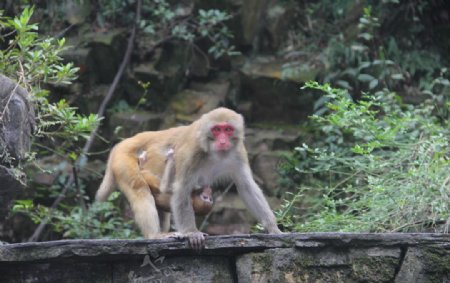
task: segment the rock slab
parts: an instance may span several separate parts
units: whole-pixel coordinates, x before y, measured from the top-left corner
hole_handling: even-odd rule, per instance
[[[199,253],[193,252],[184,241],[174,239],[156,240],[68,240],[34,243],[4,244],[0,246],[0,282],[450,282],[450,234],[405,234],[323,233],[292,233],[280,235],[258,234],[208,237],[206,249]]]

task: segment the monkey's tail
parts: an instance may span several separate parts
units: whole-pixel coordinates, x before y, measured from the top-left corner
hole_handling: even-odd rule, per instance
[[[97,191],[95,199],[98,201],[103,202],[107,200],[110,194],[114,191],[115,183],[115,179],[113,173],[109,164],[110,163],[108,160],[108,164],[106,168],[105,175],[99,188]]]

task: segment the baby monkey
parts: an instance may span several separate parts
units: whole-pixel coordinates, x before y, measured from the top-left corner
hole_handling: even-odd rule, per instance
[[[147,160],[147,151],[142,151],[138,156],[138,160],[140,171],[147,183],[155,200],[156,207],[165,212],[171,212],[170,204],[172,195],[172,189],[171,184],[174,178],[175,170],[174,155],[174,151],[171,147],[166,154],[166,164],[164,168],[164,172],[160,182],[158,180],[150,171],[144,169],[144,165]],[[195,214],[199,216],[206,216],[211,210],[213,205],[212,190],[208,185],[202,188],[196,188],[192,191],[191,196],[192,203]]]

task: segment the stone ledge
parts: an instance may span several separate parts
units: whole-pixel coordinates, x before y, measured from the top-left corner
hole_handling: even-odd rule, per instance
[[[207,238],[206,247],[202,252],[196,253],[189,249],[186,242],[174,239],[155,240],[66,240],[47,242],[8,244],[0,245],[0,282],[174,282],[317,282],[410,282],[450,282],[450,234],[405,234],[401,233],[383,234],[359,233],[289,233],[281,235],[256,234],[248,235],[214,236]]]

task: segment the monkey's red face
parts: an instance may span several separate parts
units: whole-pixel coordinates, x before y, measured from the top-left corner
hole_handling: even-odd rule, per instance
[[[214,138],[214,149],[217,151],[228,151],[231,147],[232,146],[231,139],[233,137],[234,133],[234,128],[231,124],[224,122],[226,123],[220,123],[216,124],[211,128],[211,132]]]

